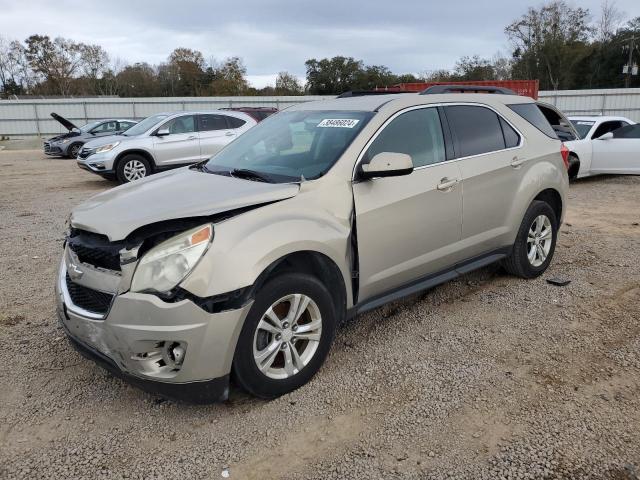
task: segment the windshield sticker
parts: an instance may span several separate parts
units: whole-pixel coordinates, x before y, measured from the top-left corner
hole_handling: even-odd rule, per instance
[[[353,128],[360,121],[357,119],[323,119],[316,127],[331,128]]]
[[[582,121],[577,121],[577,124],[580,125],[590,126],[594,124],[594,122]]]

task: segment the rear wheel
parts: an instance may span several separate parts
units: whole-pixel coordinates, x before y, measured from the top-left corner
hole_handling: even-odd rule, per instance
[[[117,178],[120,183],[128,183],[148,176],[151,172],[150,164],[146,158],[136,154],[132,154],[126,156],[119,161],[117,165],[116,172]]]
[[[326,358],[335,334],[336,316],[331,296],[322,283],[314,277],[303,274],[283,274],[269,281],[257,294],[253,305],[245,321],[235,352],[233,364],[234,377],[240,386],[251,394],[263,398],[273,398],[294,390],[308,382],[319,369]]]
[[[548,203],[541,201],[533,201],[525,214],[519,230],[510,256],[503,261],[504,268],[511,274],[524,278],[534,278],[542,274],[548,267],[554,254],[557,236],[558,222],[554,211]]]
[[[70,145],[67,151],[67,156],[70,158],[77,158],[78,155],[82,146],[83,145],[79,143],[75,143],[71,145]]]

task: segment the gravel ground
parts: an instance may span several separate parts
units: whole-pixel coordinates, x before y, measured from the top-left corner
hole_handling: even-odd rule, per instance
[[[361,315],[341,329],[326,365],[310,384],[293,393],[268,403],[234,391],[229,402],[203,407],[165,401],[126,385],[71,350],[54,315],[53,284],[68,212],[76,203],[112,185],[79,169],[71,161],[42,159],[41,152],[0,152],[0,272],[0,404],[0,478],[138,478],[341,479],[550,478],[639,479],[640,466],[640,177],[603,177],[580,181],[571,186],[569,208],[551,269],[540,279],[525,281],[507,276],[491,266],[413,298]],[[552,286],[544,280],[556,276],[572,280],[567,287]]]

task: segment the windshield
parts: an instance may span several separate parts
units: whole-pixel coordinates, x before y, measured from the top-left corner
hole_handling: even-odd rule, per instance
[[[130,128],[121,134],[127,136],[134,136],[142,134],[163,120],[170,115],[164,114],[159,114],[157,115],[153,115],[146,118]]]
[[[595,122],[591,121],[577,120],[571,120],[571,122],[574,126],[578,133],[580,139],[584,139],[587,135],[590,130],[595,123]]]
[[[233,170],[251,171],[259,174],[264,181],[279,182],[298,181],[302,179],[314,179],[322,176],[329,170],[373,115],[373,112],[353,111],[286,111],[271,116],[249,130],[216,155],[207,161],[204,168],[211,173],[227,173],[234,174]]]
[[[87,132],[101,123],[100,121],[96,121],[85,124],[78,129],[85,134]]]

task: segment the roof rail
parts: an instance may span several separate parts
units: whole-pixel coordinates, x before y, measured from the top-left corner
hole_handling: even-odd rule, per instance
[[[341,94],[336,97],[337,99],[344,98],[357,97],[361,96],[378,95],[399,94],[406,93],[415,93],[413,92],[403,91],[393,90],[395,91],[375,90],[357,90],[355,91],[348,91]]]
[[[513,90],[503,87],[473,85],[434,85],[420,92],[420,95],[434,94],[453,93],[473,92],[474,93],[489,93],[509,95],[517,95]]]

